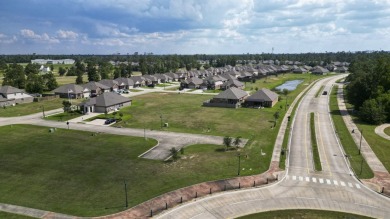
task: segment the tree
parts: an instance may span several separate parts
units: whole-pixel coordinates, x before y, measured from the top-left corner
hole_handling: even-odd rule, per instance
[[[364,102],[360,110],[360,112],[359,114],[361,119],[369,123],[374,124],[382,124],[386,119],[386,115],[382,105],[381,105],[374,99],[369,99]]]
[[[225,151],[227,151],[230,147],[232,143],[232,138],[228,136],[225,136],[223,139],[223,144],[226,148]]]
[[[39,64],[36,64],[28,63],[25,68],[24,71],[27,77],[28,76],[31,74],[38,74],[39,72],[39,68],[40,68]]]
[[[76,76],[76,67],[75,66],[71,66],[73,67],[69,67],[71,68],[67,71],[66,76]]]
[[[84,82],[83,83],[83,78],[82,74],[78,74],[76,80],[76,84],[83,84]]]
[[[23,66],[22,66],[15,63],[11,65],[6,69],[2,85],[9,85],[18,88],[22,89],[25,88],[26,79],[25,76],[23,69]]]
[[[64,111],[65,112],[70,112],[71,108],[71,104],[72,105],[70,101],[66,100],[65,99],[62,103]]]
[[[48,73],[44,75],[43,76],[44,81],[45,85],[45,86],[44,90],[45,89],[50,91],[56,89],[58,86],[58,84],[55,77],[53,73],[49,72],[51,73]]]
[[[242,141],[241,138],[241,136],[239,136],[235,138],[233,142],[234,146],[238,149],[238,148]]]
[[[64,76],[66,73],[66,69],[62,67],[59,67],[59,74],[60,76]]]
[[[27,81],[28,81],[26,85],[26,91],[29,93],[42,93],[44,88],[44,82],[43,77],[37,74],[30,74]]]
[[[89,63],[87,69],[88,77],[88,81],[96,81],[96,82],[100,80],[99,75],[97,72],[97,70],[93,63]]]
[[[178,150],[174,147],[173,146],[170,150],[170,154],[173,160],[176,161],[179,157]]]
[[[274,121],[274,128],[276,125],[276,121],[279,117],[280,116],[279,111],[278,111],[274,113],[273,116],[275,120]]]

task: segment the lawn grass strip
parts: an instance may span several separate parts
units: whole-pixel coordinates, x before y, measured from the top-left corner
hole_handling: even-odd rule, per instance
[[[315,95],[315,98],[319,98],[318,97],[323,89],[324,89],[324,85],[322,85]]]
[[[351,135],[350,130],[348,130],[340,113],[337,101],[337,87],[333,86],[331,90],[330,101],[329,101],[331,116],[333,122],[334,128],[340,141],[339,142],[343,148],[344,152],[348,157],[349,164],[356,176],[361,179],[368,179],[373,177],[374,175],[372,171],[369,167],[367,163],[361,155],[359,155],[358,148],[353,140]]]
[[[320,171],[322,170],[321,161],[319,155],[317,140],[316,136],[315,125],[315,115],[312,111],[312,113],[310,113],[310,122],[311,138],[312,150],[314,166],[316,171]]]

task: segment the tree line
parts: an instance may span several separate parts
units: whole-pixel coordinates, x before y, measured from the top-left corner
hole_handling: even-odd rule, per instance
[[[390,122],[390,54],[382,54],[373,58],[362,56],[357,57],[351,64],[349,70],[351,73],[346,80],[348,84],[346,87],[346,96],[349,103],[353,104],[359,118],[364,121],[371,124],[381,124],[385,122]]]

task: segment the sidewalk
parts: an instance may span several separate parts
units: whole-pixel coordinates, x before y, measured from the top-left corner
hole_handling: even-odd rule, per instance
[[[390,125],[388,122],[387,124],[383,124],[375,128],[375,133],[384,138],[388,140],[390,140],[390,136],[385,133],[384,134],[384,129],[387,129],[385,128],[390,127]]]
[[[360,138],[361,140],[361,152],[367,163],[374,173],[374,178],[366,180],[362,180],[363,183],[375,191],[380,192],[384,189],[384,193],[390,194],[390,174],[372,150],[370,146],[366,140],[365,141],[364,135],[361,139],[361,133],[349,114],[344,101],[343,85],[338,86],[337,98],[339,109],[345,124],[348,130],[355,130],[354,134],[351,135],[356,145],[360,145]]]

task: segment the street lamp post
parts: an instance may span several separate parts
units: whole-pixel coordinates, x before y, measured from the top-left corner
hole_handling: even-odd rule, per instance
[[[161,127],[162,130],[163,126],[163,120],[162,122],[163,117],[161,113],[160,115]]]
[[[359,150],[359,156],[361,153],[361,147],[362,139],[363,131],[362,129],[360,133],[361,133],[360,141]]]
[[[128,199],[127,186],[126,182],[124,179],[124,183],[125,195],[125,205],[127,209],[128,206]]]
[[[238,156],[238,171],[237,175],[240,175],[240,159],[241,155],[239,152],[237,156]]]
[[[285,112],[287,109],[287,102],[288,96],[286,96],[285,107]]]
[[[45,118],[45,114],[44,105],[42,105],[41,108],[42,108],[43,118]]]

